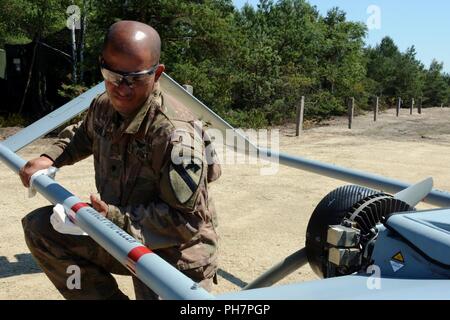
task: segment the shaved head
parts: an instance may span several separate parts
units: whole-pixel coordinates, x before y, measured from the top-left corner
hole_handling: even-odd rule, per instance
[[[161,49],[161,41],[159,35],[155,29],[148,25],[140,22],[124,20],[117,22],[110,26],[105,36],[103,46],[103,51],[109,49],[119,53],[133,57],[139,55],[148,54],[149,63],[154,64],[159,62]]]
[[[119,74],[138,73],[151,70],[156,66],[156,70],[144,81],[137,84],[131,88],[126,82],[122,81],[117,85],[105,78],[105,83],[106,91],[114,109],[119,112],[122,116],[130,116],[136,113],[144,103],[150,95],[154,88],[155,84],[165,69],[164,65],[159,63],[161,47],[161,41],[157,31],[147,24],[135,21],[122,21],[112,24],[105,36],[102,53],[100,57],[102,65],[106,69]]]

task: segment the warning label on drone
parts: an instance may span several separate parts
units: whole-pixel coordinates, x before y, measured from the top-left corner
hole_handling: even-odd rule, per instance
[[[405,261],[402,253],[400,251],[394,255],[391,259],[390,261],[391,267],[392,267],[394,272],[396,272],[403,268],[404,266]]]

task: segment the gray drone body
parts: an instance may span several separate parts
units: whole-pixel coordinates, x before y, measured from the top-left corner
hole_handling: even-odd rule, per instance
[[[408,279],[450,279],[450,210],[444,209],[425,212],[411,212],[393,215],[386,221],[384,225],[377,226],[378,231],[378,235],[372,256],[373,264],[379,267],[381,272],[381,277],[386,277]]]

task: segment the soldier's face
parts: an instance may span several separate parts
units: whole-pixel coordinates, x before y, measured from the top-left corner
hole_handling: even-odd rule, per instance
[[[120,83],[116,83],[106,80],[105,85],[108,96],[115,110],[124,116],[130,116],[137,112],[153,90],[155,83],[164,69],[164,65],[159,65],[156,71],[142,81],[138,81],[131,85],[125,81],[121,81]],[[107,68],[113,71],[119,72],[121,74],[134,73],[149,69],[156,63],[148,51],[136,52],[131,55],[116,52],[108,47],[102,52],[102,57]]]

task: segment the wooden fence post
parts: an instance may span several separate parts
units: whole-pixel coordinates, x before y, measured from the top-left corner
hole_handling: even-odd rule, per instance
[[[305,98],[303,95],[301,98],[301,102],[300,106],[297,106],[296,126],[296,136],[300,136],[299,135],[302,130],[303,126],[304,108],[305,102]]]
[[[374,109],[374,122],[378,121],[377,120],[377,116],[379,111],[379,98],[377,95],[375,104]]]
[[[348,128],[351,129],[352,129],[352,122],[354,114],[354,104],[355,100],[353,96],[352,98],[349,99],[348,110],[348,120],[349,120],[348,124]]]

